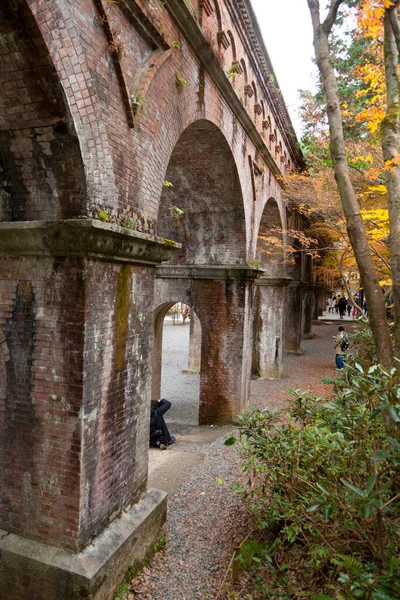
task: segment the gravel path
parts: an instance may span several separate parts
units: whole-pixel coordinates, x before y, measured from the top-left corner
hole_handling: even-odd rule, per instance
[[[227,448],[223,444],[226,434],[224,429],[224,435],[208,446],[204,461],[193,469],[189,477],[181,487],[169,497],[167,530],[168,538],[167,546],[157,554],[153,562],[134,583],[128,600],[164,600],[215,599],[231,557],[234,540],[244,538],[249,529],[249,520],[240,502],[232,493],[229,487],[232,482],[238,479],[240,472],[240,464],[235,446]],[[314,328],[315,338],[303,342],[304,355],[289,355],[285,357],[284,376],[281,381],[252,381],[250,404],[261,408],[266,406],[284,407],[288,396],[286,390],[300,388],[307,389],[318,395],[324,395],[329,388],[320,382],[320,378],[334,375],[333,335],[337,332],[337,325],[323,324]],[[191,452],[204,452],[204,446],[188,443],[184,449]]]

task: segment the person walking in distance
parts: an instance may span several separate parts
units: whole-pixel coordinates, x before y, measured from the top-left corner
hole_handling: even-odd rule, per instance
[[[335,361],[337,370],[341,370],[344,368],[346,356],[346,353],[349,347],[349,340],[348,335],[345,331],[343,326],[339,326],[338,331],[339,332],[337,336],[335,336]]]
[[[346,311],[347,302],[345,297],[343,296],[341,296],[339,301],[338,306],[340,317],[340,319],[343,319],[344,316]]]

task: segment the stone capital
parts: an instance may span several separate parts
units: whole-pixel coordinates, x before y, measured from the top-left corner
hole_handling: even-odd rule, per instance
[[[256,281],[256,285],[262,286],[283,287],[287,287],[287,286],[292,284],[293,280],[292,278],[288,277],[268,277],[262,276]]]
[[[164,278],[185,279],[220,280],[238,280],[251,281],[256,279],[264,272],[254,267],[247,266],[221,265],[186,265],[182,266],[176,265],[163,265],[156,268],[156,277]]]

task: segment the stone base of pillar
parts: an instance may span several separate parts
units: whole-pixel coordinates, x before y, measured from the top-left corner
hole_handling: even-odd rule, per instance
[[[285,348],[285,354],[290,355],[303,355],[304,353],[304,351],[302,350],[286,350]]]
[[[136,505],[116,519],[81,552],[77,554],[0,530],[0,597],[16,600],[75,600],[84,598],[88,600],[109,600],[118,586],[122,581],[132,560],[138,565],[153,552],[155,543],[164,535],[167,505],[167,493],[151,488]]]
[[[312,339],[314,338],[314,334],[312,333],[303,333],[301,336],[302,339]]]
[[[263,381],[278,381],[282,379],[282,375],[277,373],[275,377],[275,375],[269,376],[252,376],[251,378],[252,380]]]
[[[183,369],[182,372],[184,374],[193,374],[198,375],[200,373],[200,369],[194,368],[195,369],[186,368],[188,369]]]

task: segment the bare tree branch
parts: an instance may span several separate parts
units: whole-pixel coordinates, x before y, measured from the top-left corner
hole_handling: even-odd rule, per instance
[[[307,0],[313,25],[314,32],[318,29],[321,24],[320,19],[320,9],[319,0]]]
[[[343,262],[345,253],[343,253],[343,254],[340,259],[340,260],[336,257],[335,256],[336,260],[341,279],[343,284],[344,289],[345,288],[348,300],[350,300],[350,304],[362,315],[363,313],[362,308],[356,303],[349,287],[343,271]]]
[[[371,249],[374,254],[382,261],[390,273],[391,270],[391,267],[389,263],[378,251],[371,243]]]
[[[398,17],[398,2],[396,2],[395,5],[388,9],[386,9],[389,15],[390,22],[395,40],[397,47],[399,55],[400,53],[400,27]]]
[[[343,4],[344,0],[332,0],[327,17],[326,18],[322,25],[322,26],[324,30],[327,34],[330,34],[337,15],[338,10],[341,4]]]

